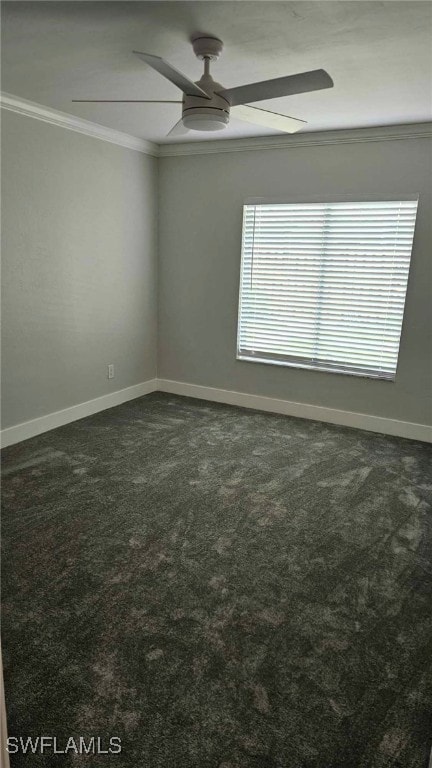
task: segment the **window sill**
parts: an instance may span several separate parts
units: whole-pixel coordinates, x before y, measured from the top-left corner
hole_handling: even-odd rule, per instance
[[[396,376],[377,374],[370,372],[353,371],[322,366],[317,366],[310,364],[279,360],[262,358],[257,356],[249,356],[237,354],[236,359],[242,362],[262,363],[266,364],[320,372],[352,376],[394,383]]]

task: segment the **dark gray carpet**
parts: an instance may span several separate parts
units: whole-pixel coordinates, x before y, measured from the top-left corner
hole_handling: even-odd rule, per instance
[[[16,757],[11,766],[114,766],[130,768],[426,768],[430,749],[432,701],[431,446],[391,437],[156,393],[27,441],[3,451],[3,643],[10,735],[121,736],[124,751],[118,756]]]

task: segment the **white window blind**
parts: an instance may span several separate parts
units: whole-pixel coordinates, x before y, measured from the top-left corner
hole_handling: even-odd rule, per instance
[[[307,204],[245,204],[244,210],[237,355],[239,359],[290,365],[390,379],[395,377],[417,207],[417,200],[404,201]]]

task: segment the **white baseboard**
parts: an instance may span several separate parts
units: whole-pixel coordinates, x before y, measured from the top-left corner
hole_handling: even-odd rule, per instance
[[[301,403],[204,386],[158,378],[158,390],[170,393],[254,409],[357,428],[374,432],[427,442],[432,442],[432,427],[420,424],[366,414],[335,409],[305,403]]]
[[[1,435],[1,447],[4,448],[71,422],[118,405],[122,403],[142,396],[154,391],[158,388],[156,378],[146,381],[70,407],[2,430]]]
[[[369,431],[432,443],[432,427],[420,424],[366,414],[335,409],[262,396],[165,379],[155,378],[86,402],[1,430],[1,447],[6,447],[77,420],[155,391],[159,391],[238,406],[362,429]]]

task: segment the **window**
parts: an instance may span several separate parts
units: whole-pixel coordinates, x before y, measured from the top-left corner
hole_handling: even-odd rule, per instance
[[[299,204],[246,204],[244,210],[237,355],[239,359],[389,379],[395,378],[417,207],[417,200],[380,202],[350,202]]]

